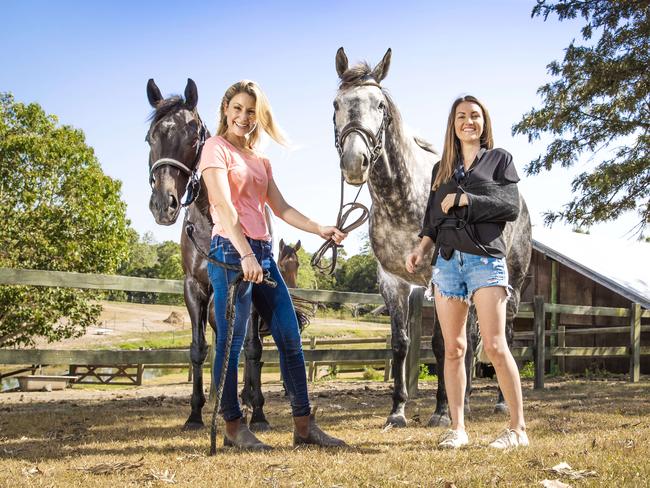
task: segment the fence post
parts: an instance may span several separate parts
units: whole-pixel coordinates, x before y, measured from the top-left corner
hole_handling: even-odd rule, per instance
[[[559,266],[557,261],[553,260],[551,262],[551,290],[550,303],[555,304],[558,302],[558,274]],[[552,311],[550,319],[550,325],[551,335],[549,339],[549,345],[551,349],[556,346],[558,341],[557,333],[558,333],[558,314],[554,311]],[[550,370],[552,375],[554,373],[558,364],[558,359],[551,355],[550,362]]]
[[[640,378],[640,353],[641,319],[641,307],[639,303],[632,303],[630,309],[630,382],[638,382]]]
[[[387,357],[385,361],[384,372],[384,382],[388,382],[391,376],[392,362],[390,358],[390,354],[389,353],[389,357]],[[391,335],[390,333],[386,338],[386,349],[388,350],[392,350]]]
[[[534,330],[535,366],[534,389],[544,389],[545,355],[545,320],[544,297],[538,295],[534,297],[533,307],[534,311]]]
[[[137,364],[137,368],[136,385],[140,386],[142,384],[144,369],[144,365],[142,364]]]
[[[414,397],[418,390],[419,369],[420,359],[421,335],[422,309],[424,296],[424,287],[417,287],[412,289],[409,298],[409,317],[408,332],[410,343],[406,359],[406,374],[407,390],[409,397]]]
[[[558,328],[558,346],[562,348],[566,347],[566,327],[561,324]],[[558,362],[559,370],[561,374],[565,374],[565,356],[563,355],[558,358]]]
[[[315,381],[316,371],[316,361],[311,361],[309,365],[309,373],[308,377],[310,382],[314,382]],[[311,337],[310,342],[310,350],[315,350],[316,348],[316,337]]]

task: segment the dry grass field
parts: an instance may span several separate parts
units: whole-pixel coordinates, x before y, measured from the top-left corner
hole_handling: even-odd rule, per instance
[[[252,487],[390,487],[541,486],[542,480],[558,480],[572,486],[650,486],[650,380],[633,385],[622,380],[550,380],[543,392],[533,391],[530,382],[524,382],[525,405],[532,447],[511,452],[494,452],[484,447],[505,424],[505,418],[491,414],[495,392],[494,382],[479,379],[473,397],[473,415],[468,423],[471,447],[454,452],[437,450],[436,446],[441,430],[423,426],[432,412],[435,383],[420,382],[420,395],[408,404],[409,428],[385,430],[381,429],[390,405],[390,387],[388,383],[355,381],[319,381],[310,388],[314,405],[318,405],[321,425],[351,444],[346,450],[292,449],[288,404],[277,383],[265,385],[268,416],[276,430],[259,436],[277,449],[269,453],[247,453],[221,448],[215,457],[208,457],[209,431],[183,432],[180,428],[189,412],[190,385],[170,376],[158,379],[159,384],[140,387],[99,389],[77,386],[62,392],[38,393],[5,393],[0,395],[0,486],[110,487],[135,486]],[[558,474],[549,470],[564,461],[578,474]],[[206,423],[212,408],[205,408]]]

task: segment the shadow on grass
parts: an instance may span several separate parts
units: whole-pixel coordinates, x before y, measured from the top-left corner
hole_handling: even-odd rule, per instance
[[[72,456],[79,457],[98,455],[136,456],[151,453],[177,455],[207,452],[209,445],[209,425],[213,407],[207,404],[203,410],[205,429],[198,431],[181,431],[190,409],[188,396],[96,399],[92,400],[68,400],[5,404],[0,407],[0,459],[16,459],[34,461]],[[609,427],[625,427],[626,423],[642,422],[637,417],[650,416],[650,381],[633,384],[622,381],[553,380],[544,391],[533,390],[528,382],[524,389],[524,403],[530,426],[542,436],[580,432],[590,433]],[[371,455],[384,453],[388,450],[417,451],[436,448],[435,430],[424,426],[435,405],[435,388],[425,388],[407,407],[408,428],[392,431],[408,433],[408,439],[400,439],[396,436],[368,441],[358,440],[359,435],[369,431],[368,438],[374,438],[382,428],[391,404],[390,389],[386,386],[368,390],[358,384],[342,387],[338,384],[336,389],[328,390],[318,388],[314,395],[319,406],[318,422],[326,430],[333,430],[343,437],[357,440],[347,451]],[[492,414],[495,388],[491,382],[479,380],[472,396],[473,410],[471,420],[477,423],[504,419],[503,415]],[[291,425],[288,399],[278,391],[267,393],[267,414],[274,427],[272,434],[290,437]],[[230,449],[220,449],[220,455],[237,456],[242,452]],[[278,446],[275,451],[292,451],[291,446]],[[420,417],[420,423],[410,420],[416,412]],[[603,424],[600,419],[610,415]],[[219,432],[224,428],[220,419]]]

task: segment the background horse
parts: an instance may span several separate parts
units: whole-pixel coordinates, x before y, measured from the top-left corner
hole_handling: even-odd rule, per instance
[[[412,310],[409,301],[412,286],[428,286],[431,274],[431,255],[426,257],[424,265],[414,274],[409,274],[405,268],[406,257],[417,244],[430,189],[432,168],[439,158],[428,143],[407,134],[396,106],[380,84],[388,72],[392,50],[387,51],[381,62],[373,70],[366,62],[350,67],[344,50],[340,47],[336,56],[336,69],[341,82],[334,101],[335,144],[340,155],[340,168],[346,182],[358,186],[367,182],[372,202],[369,221],[369,233],[371,245],[378,262],[379,287],[390,313],[392,338],[394,387],[392,409],[385,423],[400,427],[407,425],[404,409],[408,397],[406,388],[405,361],[409,345],[407,328]],[[509,346],[512,341],[512,323],[519,305],[520,291],[529,266],[531,250],[531,228],[530,219],[525,202],[521,199],[521,211],[517,220],[506,225],[504,235],[507,245],[507,261],[510,284],[514,290],[507,306],[507,337]],[[436,358],[438,382],[436,410],[429,421],[429,425],[446,425],[450,424],[444,381],[444,345],[440,327],[436,320],[432,342],[433,350]],[[469,396],[471,389],[472,336],[477,337],[475,319],[471,319],[468,328],[468,350],[466,355],[467,385],[464,404],[469,411]],[[505,409],[503,398],[499,391],[498,403]],[[469,331],[474,323],[474,332]]]
[[[286,283],[289,288],[297,288],[298,269],[300,264],[297,253],[301,246],[300,240],[293,246],[284,243],[282,238],[279,243],[279,251],[277,265]]]
[[[152,214],[159,225],[171,225],[175,223],[183,206],[181,201],[188,187],[195,198],[187,207],[183,228],[190,222],[194,224],[194,236],[199,246],[207,253],[210,247],[212,226],[206,189],[202,180],[191,180],[195,182],[187,187],[198,165],[203,143],[210,135],[197,112],[198,92],[195,82],[189,78],[185,90],[185,98],[174,96],[165,99],[152,78],[147,83],[147,97],[154,110],[146,140],[150,144],[149,164],[152,193],[149,206]],[[203,382],[203,367],[208,351],[205,335],[208,320],[215,331],[214,310],[212,299],[212,290],[207,272],[207,260],[199,253],[186,234],[181,232],[182,265],[185,274],[184,285],[184,297],[192,325],[192,340],[190,348],[190,355],[193,371],[193,389],[191,399],[191,412],[185,424],[186,429],[203,428],[202,411],[205,401]],[[263,430],[270,428],[263,412],[264,400],[261,391],[261,365],[262,344],[260,332],[270,334],[255,311],[248,328],[245,353],[246,358],[242,399],[252,409],[251,428]],[[308,314],[301,310],[297,313],[301,329],[308,321]],[[260,304],[253,303],[254,310],[259,310]],[[300,300],[293,297],[294,302]]]

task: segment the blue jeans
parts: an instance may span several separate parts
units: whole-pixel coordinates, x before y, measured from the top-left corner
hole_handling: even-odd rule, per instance
[[[232,345],[221,402],[223,417],[227,422],[242,417],[237,392],[237,378],[239,358],[244,342],[253,302],[262,319],[270,326],[270,330],[279,351],[280,367],[291,404],[293,416],[305,416],[311,414],[307,390],[307,380],[299,327],[293,305],[288,290],[273,258],[270,242],[248,239],[251,247],[263,269],[268,270],[271,278],[277,282],[277,288],[242,281],[235,303],[235,316]],[[216,355],[213,367],[213,384],[217,385],[221,375],[222,366],[225,355],[228,323],[225,319],[228,285],[236,276],[238,272],[226,270],[212,263],[208,263],[208,273],[213,289],[217,332]],[[240,264],[240,255],[229,240],[216,235],[211,242],[210,256],[219,261],[231,264]]]
[[[485,287],[500,286],[505,288],[507,296],[510,296],[511,288],[508,281],[508,272],[505,258],[496,258],[471,254],[454,250],[453,254],[448,261],[439,256],[432,271],[432,282],[442,296],[462,300],[469,304],[472,297],[476,290]]]

